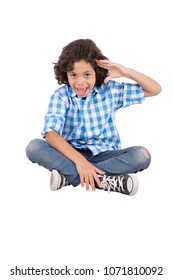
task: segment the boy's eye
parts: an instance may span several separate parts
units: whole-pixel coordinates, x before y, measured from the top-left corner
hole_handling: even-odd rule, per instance
[[[76,73],[69,73],[69,75],[68,73],[69,77],[74,79],[75,78],[78,76]],[[84,77],[89,78],[91,75],[91,73],[84,73],[83,75]]]
[[[78,76],[74,73],[69,73],[67,74],[69,78],[74,79]]]
[[[73,78],[77,76],[76,75],[75,73],[71,73],[70,76],[71,77]]]

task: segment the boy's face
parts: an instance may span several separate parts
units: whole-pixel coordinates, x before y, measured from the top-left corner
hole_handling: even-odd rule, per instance
[[[74,66],[72,70],[67,72],[67,75],[68,81],[70,85],[77,95],[78,96],[82,98],[88,96],[88,95],[92,90],[95,84],[96,80],[96,75],[95,71],[92,67],[91,64],[83,60],[81,60],[74,63]]]

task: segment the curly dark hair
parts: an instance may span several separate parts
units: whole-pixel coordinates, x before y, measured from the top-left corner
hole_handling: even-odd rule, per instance
[[[70,43],[64,47],[57,63],[54,63],[54,67],[55,79],[58,80],[58,84],[66,84],[68,83],[67,72],[73,70],[73,66],[75,62],[82,60],[85,60],[88,64],[89,62],[94,70],[95,70],[96,74],[96,81],[95,85],[98,86],[102,84],[108,73],[108,70],[102,68],[98,66],[97,65],[96,60],[104,59],[108,59],[107,57],[103,55],[101,51],[91,39],[79,39]]]

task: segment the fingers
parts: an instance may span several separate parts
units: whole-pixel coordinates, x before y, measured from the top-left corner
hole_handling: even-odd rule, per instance
[[[93,191],[95,191],[95,181],[97,182],[98,182],[98,185],[100,185],[100,182],[98,176],[95,176],[97,177],[96,180],[94,180],[94,177],[92,176],[88,177],[85,177],[81,178],[81,186],[86,188],[86,191],[89,191],[91,189]]]
[[[78,162],[78,164],[76,164],[76,167],[78,171],[79,177],[80,175],[80,180],[81,186],[86,188],[87,192],[88,191],[91,189],[93,191],[95,191],[95,185],[100,186],[100,184],[101,184],[99,179],[98,174],[104,174],[104,172],[96,167],[85,159],[82,159],[84,160]]]
[[[85,176],[85,177],[80,178],[81,184],[81,186],[86,188],[86,191],[89,191],[91,187],[92,192],[93,191],[95,191],[95,186],[94,177],[90,176],[89,177]]]
[[[102,175],[105,173],[101,170],[96,168],[94,173],[90,174],[92,173],[86,175],[86,174],[82,176],[80,176],[81,186],[86,188],[86,191],[89,191],[91,189],[93,191],[97,190],[95,188],[96,184],[99,187],[101,187],[101,183],[99,178],[98,175],[98,174]]]
[[[110,61],[108,60],[96,60],[98,66],[102,68],[110,70],[109,69],[110,65]]]
[[[96,60],[97,64],[101,64],[106,65],[110,63],[112,61],[108,60]]]
[[[113,70],[122,68],[123,66],[120,65],[120,64],[112,62],[113,61],[107,60],[96,60],[98,66],[105,69],[109,70]]]
[[[98,172],[96,173],[102,175],[106,173],[100,169],[96,168],[95,167],[95,171]]]

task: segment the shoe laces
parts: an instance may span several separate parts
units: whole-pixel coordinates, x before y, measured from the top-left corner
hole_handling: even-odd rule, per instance
[[[61,187],[67,186],[70,185],[69,181],[65,178],[66,177],[62,175],[61,178]]]
[[[125,193],[123,182],[124,177],[122,176],[106,176],[104,175],[102,182],[102,187],[104,191],[108,191],[108,194],[110,191],[119,192],[123,192]]]

